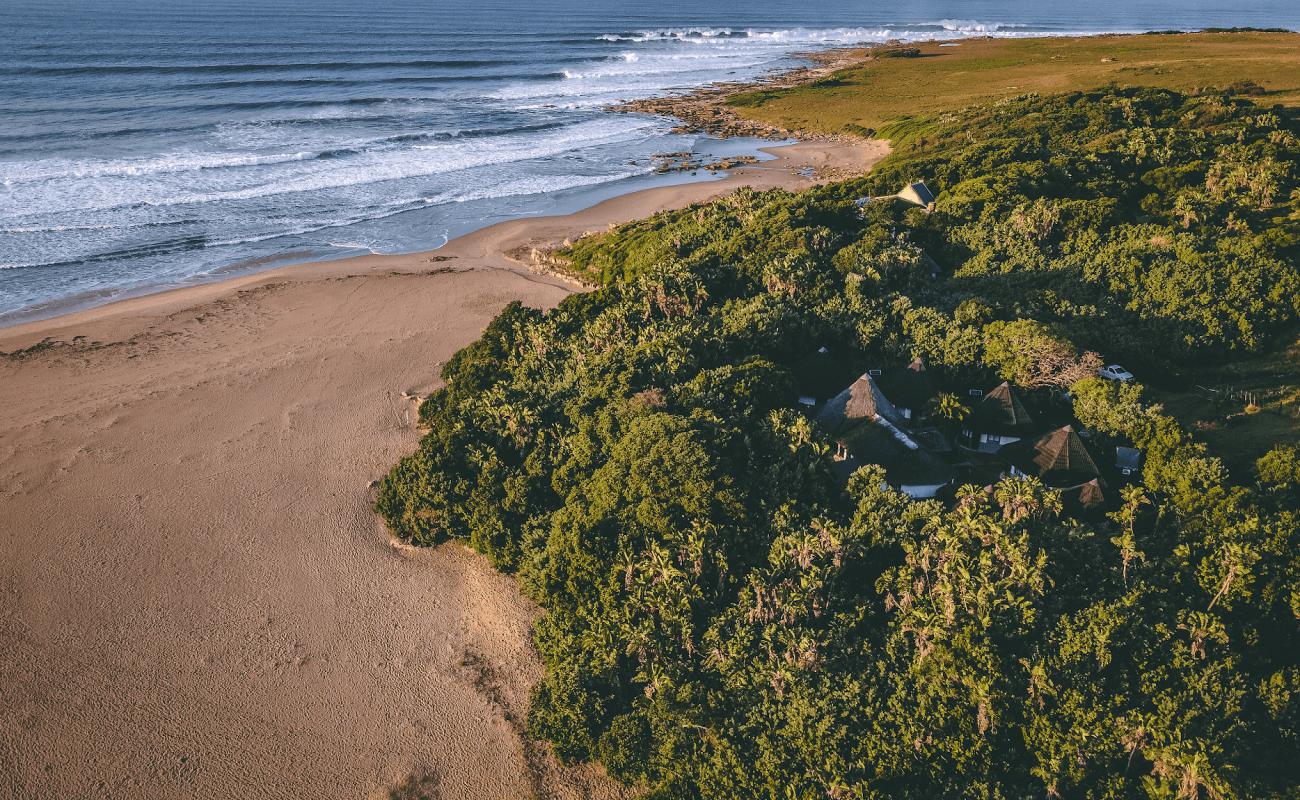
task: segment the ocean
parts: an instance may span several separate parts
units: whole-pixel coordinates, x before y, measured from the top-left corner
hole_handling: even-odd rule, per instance
[[[1229,2],[1114,0],[1050,4],[1035,0],[854,1],[582,2],[575,0],[398,1],[292,0],[275,4],[222,0],[5,0],[0,11],[6,46],[0,50],[0,324],[137,293],[291,262],[435,248],[460,233],[507,218],[570,211],[619,193],[667,182],[707,178],[654,174],[654,154],[686,150],[721,155],[753,152],[759,143],[674,134],[670,120],[608,112],[609,104],[792,67],[803,50],[887,40],[1035,35],[1237,26],[1300,28],[1300,4],[1292,0]]]

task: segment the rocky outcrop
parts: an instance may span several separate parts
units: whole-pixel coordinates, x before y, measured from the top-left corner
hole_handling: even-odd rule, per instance
[[[807,140],[825,140],[849,138],[810,131],[790,130],[740,116],[726,103],[730,97],[746,92],[776,90],[809,84],[825,78],[834,72],[873,57],[873,49],[852,48],[801,54],[813,65],[773,73],[751,82],[721,82],[708,85],[688,93],[626,102],[612,107],[614,111],[630,113],[646,113],[675,118],[681,122],[673,131],[680,133],[705,133],[719,138],[750,137],[778,140],[792,138]]]
[[[697,154],[689,152],[658,154],[654,156],[656,173],[663,174],[674,172],[695,172],[701,170],[712,172],[721,172],[759,163],[759,159],[752,155],[744,155],[717,159],[712,161],[705,161]]]

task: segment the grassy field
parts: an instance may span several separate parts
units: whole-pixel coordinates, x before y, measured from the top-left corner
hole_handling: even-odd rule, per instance
[[[918,45],[919,57],[875,57],[812,84],[789,89],[741,93],[727,102],[738,115],[793,130],[845,133],[878,128],[888,122],[962,107],[997,98],[1035,92],[1044,94],[1114,85],[1150,86],[1189,91],[1211,87],[1219,90],[1249,80],[1263,92],[1252,99],[1262,104],[1300,105],[1300,34],[1260,32],[1116,35],[1083,38],[995,39],[967,41],[951,47],[935,42]]]

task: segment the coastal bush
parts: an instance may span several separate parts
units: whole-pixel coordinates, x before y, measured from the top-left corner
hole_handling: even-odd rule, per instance
[[[1277,445],[1257,461],[1257,470],[1261,481],[1269,485],[1291,489],[1300,488],[1300,446]]]
[[[893,154],[866,177],[799,193],[747,191],[577,241],[565,257],[603,286],[544,313],[513,304],[443,368],[444,385],[420,409],[427,436],[380,484],[377,506],[396,535],[422,545],[461,538],[516,577],[542,609],[534,637],[547,670],[534,695],[527,724],[565,760],[596,760],[652,798],[1104,797],[1285,798],[1300,784],[1300,563],[1300,506],[1290,489],[1295,453],[1277,451],[1259,463],[1260,485],[1233,485],[1220,461],[1133,385],[1090,378],[1098,351],[1169,366],[1264,349],[1298,321],[1295,119],[1230,97],[1189,97],[1158,90],[1112,90],[1016,100],[907,124]],[[1004,378],[1073,397],[1072,414],[1102,440],[1143,449],[1143,474],[1110,517],[1071,518],[1056,493],[1027,478],[961,488],[955,502],[915,501],[889,488],[880,466],[862,467],[845,485],[831,470],[830,443],[796,407],[801,393],[824,399],[868,368],[920,356],[956,384],[987,386]],[[939,193],[933,214],[882,200],[858,209],[853,199],[890,194],[922,177]],[[941,418],[959,421],[966,409],[950,394]]]

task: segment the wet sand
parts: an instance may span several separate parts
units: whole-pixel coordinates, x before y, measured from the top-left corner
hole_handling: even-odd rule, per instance
[[[883,143],[805,143],[775,150],[779,158],[718,181],[652,189],[615,198],[572,215],[505,222],[463,237],[434,252],[297,265],[218,283],[169,291],[0,330],[0,352],[34,348],[0,360],[0,671],[5,710],[0,716],[0,796],[20,798],[378,798],[413,774],[422,774],[433,795],[441,798],[618,797],[623,793],[594,767],[564,768],[521,732],[530,690],[541,670],[529,637],[536,609],[481,558],[456,544],[423,551],[395,545],[370,510],[369,484],[418,442],[412,395],[435,389],[439,367],[511,300],[549,308],[576,288],[556,277],[535,273],[506,255],[729,192],[739,186],[804,188],[807,167],[867,168],[886,152]]]

